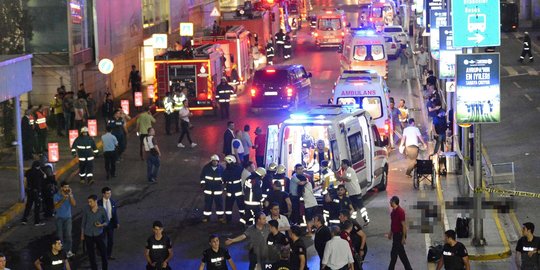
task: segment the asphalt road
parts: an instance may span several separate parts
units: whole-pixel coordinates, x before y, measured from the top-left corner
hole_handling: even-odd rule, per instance
[[[146,181],[146,163],[138,158],[138,138],[132,133],[129,137],[127,154],[119,166],[119,177],[109,181],[104,180],[103,159],[96,159],[96,183],[92,186],[81,186],[76,180],[72,183],[78,203],[75,213],[79,213],[89,194],[99,194],[101,187],[107,185],[113,188],[113,196],[120,200],[119,214],[121,227],[116,234],[116,244],[113,255],[117,259],[110,262],[110,269],[141,269],[145,263],[143,254],[146,238],[152,234],[151,225],[154,220],[162,220],[165,225],[165,232],[173,239],[175,256],[171,263],[173,269],[197,269],[203,249],[207,248],[207,236],[211,233],[220,233],[223,241],[242,232],[240,224],[201,223],[203,197],[198,178],[200,170],[212,154],[221,152],[222,136],[227,122],[211,116],[196,116],[192,119],[194,126],[192,137],[200,145],[195,148],[180,149],[176,147],[177,136],[165,136],[163,115],[157,115],[157,140],[163,152],[162,162],[157,184],[149,185]],[[537,182],[540,176],[534,169],[539,151],[533,144],[539,133],[537,116],[540,112],[538,85],[534,76],[522,75],[502,77],[502,123],[484,127],[486,147],[493,162],[516,161],[518,189],[539,192]],[[391,245],[384,235],[389,229],[389,197],[399,195],[413,225],[418,222],[420,213],[412,207],[419,201],[436,201],[436,192],[426,188],[417,191],[413,190],[411,180],[404,176],[405,165],[401,156],[394,151],[390,155],[390,168],[388,188],[386,192],[371,192],[364,199],[372,221],[367,230],[369,250],[364,269],[386,269]],[[339,73],[336,49],[317,50],[309,36],[309,30],[305,26],[299,36],[291,63],[302,64],[313,74],[311,105],[324,104],[329,96],[334,82]],[[0,249],[7,251],[11,259],[9,266],[13,269],[31,269],[31,264],[46,245],[43,241],[54,232],[54,224],[49,221],[46,226],[37,228],[15,224],[0,235]],[[278,123],[288,116],[288,111],[272,111],[255,114],[249,110],[249,97],[244,94],[231,107],[231,119],[240,128],[245,124],[250,124],[252,129]],[[414,269],[434,268],[426,263],[427,248],[433,241],[442,239],[442,224],[435,224],[432,234],[412,230],[408,238],[407,251]],[[403,84],[398,74],[396,61],[391,61],[388,85],[395,100],[404,98],[410,108],[422,109],[416,79]],[[511,38],[503,41],[502,65],[516,66],[515,70],[521,70],[516,61],[516,51],[520,49],[520,44]],[[530,220],[535,221],[538,217],[533,210],[539,208],[536,199],[519,200],[517,211],[520,221]],[[231,254],[240,269],[247,269],[247,251],[241,243],[230,247]],[[509,269],[508,260],[501,262],[476,264],[477,269]],[[73,260],[76,269],[89,269],[86,257],[78,255]],[[312,246],[308,251],[310,267],[317,269],[318,259]],[[423,128],[425,120],[418,110],[412,113]],[[78,239],[80,232],[76,214],[74,226],[74,239]],[[345,2],[348,16],[354,16],[354,5]],[[315,1],[314,5],[332,5],[333,1]],[[81,253],[80,247],[76,252]]]

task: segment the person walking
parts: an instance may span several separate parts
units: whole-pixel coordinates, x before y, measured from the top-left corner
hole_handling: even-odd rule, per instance
[[[121,109],[117,109],[114,114],[113,118],[108,121],[107,126],[110,126],[112,130],[111,133],[117,138],[118,142],[118,150],[117,148],[118,159],[122,160],[122,155],[126,148],[127,143],[126,136],[128,132],[126,127],[125,125],[125,121],[123,116],[123,112]]]
[[[348,242],[340,237],[341,233],[340,227],[336,225],[331,225],[331,239],[329,239],[325,245],[324,250],[324,255],[321,260],[321,269],[340,270],[353,270],[354,259]]]
[[[42,105],[40,105],[35,113],[35,124],[34,126],[36,131],[37,139],[37,145],[36,150],[35,148],[37,154],[42,154],[48,150],[47,147],[47,135],[48,130],[47,123],[47,108]]]
[[[177,147],[183,148],[186,146],[182,144],[182,143],[184,136],[187,136],[188,141],[190,145],[192,148],[198,145],[192,141],[189,130],[190,128],[190,121],[189,116],[190,118],[193,114],[190,112],[187,99],[184,99],[182,108],[180,109],[179,114],[181,129],[182,130],[179,138],[178,141]]]
[[[36,139],[36,132],[34,127],[35,123],[33,115],[32,110],[28,109],[25,113],[21,120],[21,132],[22,140],[23,156],[24,160],[29,160],[33,159],[33,156]]]
[[[276,46],[276,55],[282,56],[284,55],[284,51],[285,37],[286,36],[283,30],[284,29],[280,29],[278,33],[276,33],[274,37]]]
[[[250,225],[256,223],[256,214],[262,210],[261,206],[264,199],[262,189],[262,180],[266,173],[266,169],[259,167],[248,177],[244,183],[243,189],[244,195],[245,214],[242,222],[246,222],[246,225]]]
[[[173,121],[174,109],[174,102],[172,96],[172,92],[168,91],[163,99],[164,114],[165,122],[165,130],[167,135],[171,135],[170,128],[171,122]]]
[[[269,39],[267,44],[266,47],[266,52],[267,64],[272,65],[273,65],[273,59],[275,55],[275,50],[271,39]]]
[[[104,235],[104,228],[108,226],[109,220],[104,208],[98,205],[97,200],[97,195],[91,195],[87,197],[88,202],[88,206],[83,209],[81,227],[81,241],[84,241],[92,270],[98,270],[95,251],[98,250],[101,260],[102,270],[108,270],[108,259]]]
[[[54,116],[55,121],[56,119],[56,125],[57,135],[61,137],[64,136],[63,131],[65,129],[64,124],[64,120],[63,105],[62,100],[63,102],[63,95],[59,94],[56,94],[53,99],[50,103],[50,107]]]
[[[63,249],[62,241],[56,237],[51,240],[50,250],[48,250],[35,261],[34,264],[35,269],[40,270],[71,270],[67,255]]]
[[[292,44],[291,39],[289,35],[285,35],[285,38],[283,46],[283,57],[285,61],[290,59],[291,58],[292,50]]]
[[[440,151],[444,152],[445,145],[446,141],[446,132],[448,128],[447,122],[446,119],[446,114],[444,110],[440,110],[437,116],[433,118],[433,123],[436,135],[435,134],[436,139],[436,143],[432,155],[436,155]]]
[[[152,126],[152,124],[156,122],[155,118],[152,116],[151,112],[151,108],[152,107],[148,106],[145,111],[140,114],[137,118],[136,123],[136,128],[140,143],[140,149],[139,153],[141,160],[144,160],[143,155],[143,144],[144,140],[148,135],[148,131]]]
[[[357,269],[362,269],[362,265],[368,251],[367,242],[367,236],[357,221],[351,217],[350,211],[346,209],[340,211],[339,218],[341,226],[348,227],[347,222],[350,222],[352,226],[349,232],[349,236],[351,240],[353,247],[353,255],[356,267]]]
[[[63,101],[63,105],[64,121],[66,134],[69,134],[69,129],[73,129],[74,113],[74,109],[73,105],[74,101],[74,94],[71,90],[64,95]]]
[[[243,233],[238,236],[234,238],[229,238],[225,241],[225,245],[229,246],[235,243],[248,239],[249,241],[248,247],[249,251],[249,270],[254,270],[257,266],[262,267],[263,262],[267,261],[268,250],[267,239],[270,233],[270,229],[268,224],[266,220],[266,215],[262,212],[258,212],[255,216],[255,220],[254,224],[248,227]]]
[[[137,70],[135,65],[133,65],[132,64],[130,73],[128,77],[128,87],[131,86],[132,95],[132,99],[134,102],[135,98],[135,92],[139,92],[141,91],[140,86],[141,88],[141,76],[139,70]]]
[[[163,233],[164,227],[161,221],[154,221],[152,227],[153,231],[153,235],[148,238],[145,249],[145,258],[147,262],[146,270],[171,270],[169,263],[173,256],[172,242],[168,236]]]
[[[244,198],[242,188],[241,180],[242,168],[236,161],[235,157],[231,155],[225,157],[226,167],[223,172],[222,179],[225,184],[226,195],[225,204],[225,213],[227,222],[230,223],[232,219],[233,212],[232,212],[235,201],[241,218],[245,215],[244,204]]]
[[[46,178],[46,174],[42,171],[41,167],[40,162],[36,160],[32,164],[31,168],[26,171],[25,174],[27,184],[26,188],[27,194],[26,203],[24,213],[21,222],[23,225],[27,224],[29,215],[33,206],[34,214],[34,226],[42,226],[46,224],[41,221],[40,214],[41,210],[42,198],[42,194],[41,192],[43,184]]]
[[[420,78],[425,77],[424,72],[426,72],[428,68],[429,60],[429,55],[426,51],[424,47],[422,46],[419,51],[416,52],[417,56],[417,62],[419,69],[418,73],[420,76]]]
[[[314,238],[314,245],[320,260],[321,269],[325,269],[323,266],[323,260],[325,251],[325,247],[328,241],[332,240],[332,235],[329,228],[325,224],[323,216],[317,213],[313,218],[313,225],[315,226],[316,230]],[[337,235],[339,236],[339,231]],[[347,247],[348,249],[348,244]]]
[[[540,269],[539,252],[540,254],[540,237],[534,236],[535,226],[532,222],[527,222],[523,224],[522,231],[522,237],[518,241],[516,248],[515,259],[517,268],[522,270],[535,269]]]
[[[397,107],[396,109],[395,104],[393,100],[389,102],[389,109],[392,123],[391,146],[394,147],[402,136],[402,131],[401,124],[399,118],[401,114],[401,112]]]
[[[409,47],[407,43],[402,43],[400,46],[400,51],[399,55],[400,63],[400,72],[402,80],[402,84],[403,83],[410,79],[409,78],[408,69],[409,71],[409,59],[412,55],[411,49]]]
[[[444,234],[445,245],[443,246],[442,259],[439,259],[436,270],[441,270],[444,265],[445,270],[470,270],[470,264],[467,250],[464,245],[456,240],[456,232],[453,230],[447,230]],[[536,265],[538,266],[538,260],[536,260]]]
[[[281,249],[289,249],[289,242],[287,236],[279,231],[279,222],[276,220],[268,220],[268,224],[269,226],[270,232],[267,238],[266,244],[268,245],[268,254],[267,261],[263,265],[262,269],[280,269],[278,268],[273,268],[274,265],[280,261]]]
[[[98,205],[104,208],[108,218],[109,222],[105,228],[104,226],[104,231],[106,239],[107,255],[108,260],[113,260],[116,258],[112,257],[112,253],[114,242],[114,231],[120,227],[120,224],[118,219],[117,210],[117,205],[116,201],[112,199],[112,191],[110,187],[103,187],[102,190],[102,198],[98,200]]]
[[[94,158],[98,151],[95,142],[88,134],[88,127],[82,127],[80,131],[80,135],[76,138],[72,145],[71,150],[73,157],[78,156],[79,164],[79,172],[80,182],[83,184],[87,183],[90,184],[94,183],[93,176],[93,166]]]
[[[87,103],[84,97],[86,96],[84,96],[78,95],[77,99],[73,102],[74,112],[75,128],[78,129],[85,125],[86,121],[88,118],[88,112]]]
[[[218,101],[220,109],[221,117],[221,119],[229,119],[229,115],[230,99],[232,94],[234,94],[234,88],[227,82],[227,78],[226,77],[222,77],[221,79],[221,83],[216,87],[216,100]]]
[[[256,134],[253,147],[255,149],[255,153],[256,163],[258,167],[265,167],[265,162],[266,138],[266,134],[263,133],[261,128],[257,127],[254,133]]]
[[[55,219],[56,231],[56,236],[65,244],[64,246],[67,251],[67,257],[69,258],[73,256],[72,249],[72,207],[76,207],[76,202],[73,195],[72,191],[69,185],[65,180],[60,183],[60,189],[54,196],[54,204],[56,211]]]
[[[235,127],[235,123],[231,121],[230,120],[227,124],[227,129],[224,133],[223,138],[223,154],[226,155],[233,155],[232,148],[232,142],[235,137],[234,129]]]
[[[411,270],[412,268],[408,259],[404,246],[406,242],[407,234],[407,226],[405,212],[400,206],[399,203],[400,202],[399,197],[393,196],[390,200],[390,205],[392,209],[391,215],[391,228],[387,236],[388,238],[392,240],[392,244],[391,257],[388,269],[393,270],[397,261],[398,255],[405,268],[405,270]]]
[[[206,270],[228,270],[227,263],[228,262],[232,270],[237,270],[236,266],[230,255],[228,249],[220,247],[220,242],[218,234],[213,234],[209,236],[209,242],[210,248],[203,251],[203,257],[200,264],[199,270],[204,270],[206,267]]]
[[[243,164],[250,160],[250,150],[253,146],[253,143],[249,134],[250,129],[250,125],[245,125],[240,139],[241,139],[244,150],[244,156],[243,160],[239,161],[240,162]]]
[[[225,223],[223,207],[223,200],[222,196],[223,192],[223,179],[222,177],[224,169],[219,163],[219,155],[212,155],[209,162],[202,168],[200,176],[200,183],[202,188],[204,192],[204,200],[205,202],[203,214],[204,215],[203,222],[207,222],[210,220],[212,213],[212,207],[215,203],[215,212],[218,218],[221,223]]]
[[[291,247],[290,261],[292,269],[304,270],[308,270],[307,261],[307,255],[306,246],[303,241],[302,237],[304,233],[303,229],[296,225],[292,226],[290,231]]]
[[[114,117],[115,110],[114,107],[114,102],[112,98],[112,94],[108,92],[107,91],[102,107],[102,115],[104,119],[105,123],[106,123]]]
[[[525,56],[529,55],[529,61],[530,63],[534,61],[532,51],[531,49],[532,45],[530,37],[528,32],[524,32],[523,45],[523,47],[519,60],[520,63],[523,63]]]
[[[341,172],[337,176],[337,180],[342,181],[349,195],[349,199],[350,199],[354,207],[354,211],[351,215],[352,219],[356,219],[357,213],[356,213],[359,209],[361,217],[364,221],[364,226],[368,225],[370,221],[367,210],[364,206],[363,201],[363,197],[362,190],[359,183],[358,177],[355,170],[353,169],[350,160],[344,159],[341,164]]]
[[[426,145],[422,137],[419,129],[415,126],[415,122],[414,118],[409,118],[408,122],[409,126],[403,130],[403,135],[400,146],[400,149],[405,149],[406,156],[409,160],[409,164],[406,171],[406,175],[409,177],[413,177],[411,174],[416,164],[416,158],[417,160],[420,144],[420,142],[425,145]]]
[[[102,141],[103,145],[103,151],[105,164],[106,178],[108,181],[110,177],[116,177],[116,171],[117,149],[119,144],[117,139],[111,132],[112,128],[108,125],[106,128],[106,133],[101,136]]]
[[[172,106],[173,112],[171,115],[171,120],[173,123],[175,127],[176,133],[180,133],[179,120],[179,112],[183,105],[183,100],[187,98],[183,95],[179,88],[176,88],[172,96]]]
[[[151,126],[148,130],[148,134],[145,138],[143,144],[144,142],[144,149],[146,154],[147,168],[147,179],[151,184],[156,182],[160,166],[160,162],[161,152],[159,147],[155,138],[155,130]]]

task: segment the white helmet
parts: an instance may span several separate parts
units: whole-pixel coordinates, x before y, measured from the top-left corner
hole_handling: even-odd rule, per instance
[[[84,132],[88,133],[88,128],[85,126],[83,126],[80,131],[81,133],[85,133]]]
[[[255,173],[261,177],[264,177],[266,174],[266,170],[262,167],[260,167],[256,169],[255,172]]]
[[[268,171],[273,171],[275,172],[277,168],[277,164],[273,162],[269,164],[267,168]]]
[[[218,155],[216,154],[215,154],[211,156],[211,161],[219,161],[220,160]]]
[[[283,165],[281,164],[277,166],[277,170],[276,173],[279,174],[284,174],[286,171],[286,167]]]
[[[236,159],[235,156],[231,155],[227,155],[225,158],[225,162],[229,164],[234,163],[236,163]]]

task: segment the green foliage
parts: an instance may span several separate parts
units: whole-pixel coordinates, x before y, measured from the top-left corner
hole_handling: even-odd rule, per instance
[[[27,2],[27,0],[0,0],[0,54],[19,54],[24,53],[25,44],[25,40],[32,40],[32,19],[27,10],[23,8],[22,1]]]

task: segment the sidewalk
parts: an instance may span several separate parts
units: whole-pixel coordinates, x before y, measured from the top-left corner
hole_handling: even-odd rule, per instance
[[[24,211],[25,203],[18,201],[19,197],[19,184],[15,149],[13,147],[13,151],[9,154],[4,154],[0,156],[0,184],[2,187],[2,196],[0,196],[0,230]],[[56,172],[56,179],[58,183],[64,180],[68,180],[71,176],[77,172],[77,168],[78,162],[77,158],[73,158],[69,145],[69,138],[67,134],[62,137],[57,136],[56,129],[49,128],[48,133],[48,142],[59,142],[60,161],[54,164]],[[127,124],[128,128],[136,122],[136,117],[138,113],[137,109],[133,104],[131,92],[129,91],[114,99],[115,107],[120,107],[120,100],[125,99],[130,100],[130,115],[132,118]],[[101,155],[102,151],[101,136],[106,127],[101,112],[101,106],[100,106],[96,116],[98,127],[98,136],[94,138]],[[31,166],[33,160],[24,161],[25,170]],[[97,101],[101,104],[103,101]]]

